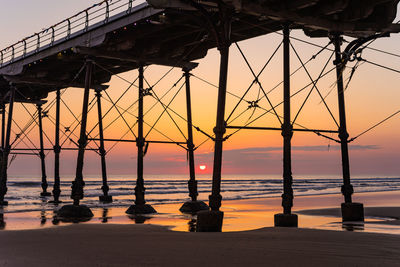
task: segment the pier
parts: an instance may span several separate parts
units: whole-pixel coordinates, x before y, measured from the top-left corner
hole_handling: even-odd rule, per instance
[[[345,93],[348,84],[344,81],[343,72],[349,62],[372,62],[362,57],[362,53],[375,39],[388,38],[400,31],[400,25],[394,21],[399,0],[367,1],[360,6],[359,1],[330,1],[316,0],[294,1],[233,1],[151,0],[138,4],[131,0],[105,0],[77,14],[26,38],[0,51],[0,80],[1,138],[0,206],[13,205],[7,199],[7,171],[11,154],[38,155],[42,174],[41,197],[48,198],[50,203],[61,206],[57,213],[60,218],[90,218],[93,214],[90,207],[80,204],[84,196],[85,179],[83,172],[86,151],[97,153],[101,164],[102,182],[100,202],[109,203],[113,201],[107,179],[107,157],[106,143],[126,142],[135,143],[137,150],[137,177],[134,203],[126,209],[127,214],[150,214],[158,212],[146,201],[145,170],[143,163],[150,144],[169,144],[187,152],[189,165],[188,182],[189,201],[182,200],[181,212],[197,214],[196,230],[200,232],[221,231],[224,215],[221,209],[223,197],[221,193],[223,146],[231,136],[240,131],[260,130],[281,132],[283,144],[282,189],[282,213],[275,215],[275,227],[298,227],[298,217],[292,211],[294,204],[291,145],[292,137],[297,132],[308,132],[340,144],[343,185],[341,189],[344,200],[341,206],[342,221],[364,221],[364,204],[354,202],[352,198],[354,191],[351,181],[349,153],[348,145],[360,136],[350,137],[347,129]],[[215,48],[219,51],[219,80],[215,127],[211,133],[197,126],[192,117],[191,79],[198,78],[194,73],[199,64],[195,61],[206,57],[209,50]],[[186,114],[179,114],[171,107],[174,97],[168,104],[157,93],[155,86],[146,79],[151,73],[145,71],[149,65],[160,65],[182,70],[182,77],[170,86],[184,88]],[[196,147],[193,137],[195,130],[214,142],[214,153],[211,190],[208,203],[199,200],[195,169]],[[227,110],[226,103],[229,61],[229,53],[232,45],[238,49],[254,79],[251,85],[243,91],[233,109]],[[293,30],[303,31],[309,38],[306,42],[313,44],[313,38],[323,38],[328,45],[319,47],[320,51],[330,51],[332,55],[317,78],[311,76],[306,63],[291,42]],[[254,69],[240,46],[240,41],[275,33],[281,34],[282,41],[258,74]],[[297,118],[313,92],[318,95],[336,127],[332,129],[316,129],[297,123]],[[277,104],[271,100],[259,77],[274,57],[282,57],[282,101]],[[63,151],[72,150],[77,152],[76,171],[70,194],[73,203],[64,205],[60,196],[60,159]],[[74,115],[76,122],[72,128],[63,126],[62,93],[69,87],[80,88],[84,91],[81,116]],[[291,75],[300,69],[305,71],[310,81],[308,94],[299,110],[292,116],[291,98],[299,92],[291,90]],[[237,109],[243,103],[248,104],[247,112],[260,109],[263,115],[272,114],[281,127],[252,125],[262,116],[253,118],[244,125],[236,125]],[[319,80],[331,71],[336,71],[338,114],[327,104],[318,87]],[[129,131],[118,140],[105,137],[103,119],[111,110],[117,112]],[[148,136],[163,115],[171,117],[171,127],[177,128],[182,135],[182,140],[175,140],[160,132],[167,140],[151,140]],[[15,130],[18,134],[13,134],[15,105],[35,105],[36,109],[29,126]],[[130,85],[116,102],[109,96],[107,84],[114,76]],[[56,134],[50,149],[45,147],[46,130],[42,122],[51,108],[57,114],[52,120]],[[144,105],[145,98],[153,98],[163,107],[163,112],[153,125],[147,123],[144,116],[153,109]],[[30,126],[35,124],[40,136],[38,147],[15,148],[16,141],[29,139]],[[118,104],[128,90],[134,91],[137,96],[132,105],[137,105],[137,112],[133,113]],[[91,135],[93,129],[87,128],[88,112],[97,105],[97,136]],[[54,175],[47,174],[45,157],[54,154]],[[260,95],[255,101],[246,97],[254,84],[260,88]],[[126,81],[120,74],[132,70],[138,70],[138,76]],[[171,114],[177,115],[184,120],[186,129],[181,129]],[[290,69],[293,60],[300,62],[301,67],[296,70]],[[104,112],[102,105],[104,99],[113,105]],[[61,139],[65,136],[73,144],[67,147]],[[53,189],[48,188],[48,177],[54,178]],[[50,92],[56,92],[55,99],[48,98]],[[380,121],[361,135],[380,125]],[[128,119],[127,114],[135,117],[134,121]],[[259,104],[262,98],[268,106]],[[149,132],[144,132],[144,126],[149,126]],[[282,115],[277,109],[283,105]],[[329,63],[334,67],[326,70]],[[343,37],[352,39],[347,43]],[[91,101],[91,92],[96,93]],[[77,127],[80,133],[74,136]],[[395,116],[398,112],[381,121]]]

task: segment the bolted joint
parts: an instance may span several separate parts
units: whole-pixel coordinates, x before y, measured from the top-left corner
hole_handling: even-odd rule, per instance
[[[106,194],[107,194],[109,190],[109,186],[107,185],[103,185],[101,188],[105,195]]]
[[[212,210],[219,210],[219,209],[221,205],[222,200],[222,196],[220,194],[214,195],[216,194],[213,194],[209,196],[209,205]]]
[[[213,132],[214,132],[217,137],[218,135],[218,134],[222,136],[223,135],[226,133],[226,128],[227,124],[225,120],[222,127],[219,127],[217,126],[213,128]]]
[[[102,96],[101,91],[103,91],[99,88],[97,89],[95,89],[95,93],[96,91],[95,96],[99,98]]]
[[[52,191],[54,196],[59,196],[61,192],[60,188],[54,188]]]
[[[223,51],[228,50],[232,42],[230,40],[226,40],[225,37],[224,37],[220,38],[220,39],[218,43],[217,48],[220,52]]]
[[[281,125],[281,129],[282,129],[281,135],[285,138],[292,138],[293,134],[293,126],[289,123],[285,123]]]
[[[346,143],[349,137],[349,134],[342,128],[339,128],[339,133],[338,137],[339,137],[341,141],[346,141]]]
[[[354,192],[353,186],[350,184],[345,184],[341,186],[341,190],[342,194],[346,196],[347,195],[352,195]]]
[[[248,101],[248,108],[257,108],[260,106],[258,104],[259,100],[255,100],[257,101]]]
[[[194,150],[195,145],[191,142],[187,142],[187,146],[188,150]]]
[[[152,96],[152,87],[144,89],[141,91],[141,95],[142,97],[147,96]]]
[[[136,138],[136,146],[139,147],[139,146],[143,147],[145,143],[145,139],[143,138],[138,138],[140,137]]]
[[[78,140],[78,143],[80,147],[85,147],[87,144],[87,138],[88,140],[87,136],[84,136],[84,137]]]
[[[61,151],[61,146],[57,145],[56,145],[54,146],[53,147],[54,153],[60,153]]]
[[[103,148],[105,147],[99,147],[99,152],[101,156],[105,156],[106,152],[107,151]]]

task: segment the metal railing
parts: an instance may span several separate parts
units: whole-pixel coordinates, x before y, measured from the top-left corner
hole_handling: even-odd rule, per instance
[[[130,0],[104,0],[52,26],[30,36],[0,51],[0,67],[3,67],[16,61],[24,58],[29,55],[35,54],[44,49],[52,46],[59,42],[70,39],[72,35],[83,33],[89,30],[90,26],[103,22],[104,23],[108,23],[113,16],[125,12],[128,14],[131,13],[136,1],[135,6],[144,1]]]

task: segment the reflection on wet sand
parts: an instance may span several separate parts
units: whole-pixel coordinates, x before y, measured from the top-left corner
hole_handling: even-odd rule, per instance
[[[365,223],[359,222],[356,222],[352,223],[342,223],[342,227],[344,230],[351,231],[358,231],[356,230],[360,231],[365,229],[364,224]]]
[[[108,217],[108,213],[109,209],[107,208],[103,208],[102,216],[99,218],[102,223],[107,223],[109,219],[112,219],[112,217]]]
[[[152,219],[152,217],[143,215],[128,215],[126,216],[135,222],[135,224],[143,224],[147,221],[151,219]]]
[[[98,208],[92,207],[94,215],[93,220],[88,219],[84,220],[67,220],[57,217],[56,213],[57,209],[53,205],[51,209],[44,209],[42,211],[13,213],[4,213],[8,210],[0,210],[0,229],[8,230],[31,229],[68,225],[72,223],[104,224],[108,223],[113,224],[149,224],[165,226],[174,231],[193,232],[196,230],[196,222],[197,216],[194,214],[184,214],[179,212],[180,203],[175,204],[155,205],[158,214],[129,216],[125,213],[127,207],[117,207],[105,204]],[[376,224],[377,219],[372,220],[367,218],[365,224],[354,224],[350,223],[342,224],[340,216],[317,215],[306,214],[299,209],[319,209],[337,207],[341,200],[341,195],[298,197],[296,200],[299,217],[299,228],[306,228],[353,231],[359,231],[400,234],[400,225],[390,225],[385,218],[386,223]],[[245,200],[225,201],[222,210],[224,213],[224,220],[223,231],[241,231],[258,229],[266,227],[273,227],[274,223],[274,214],[281,209],[279,198],[269,198],[265,199],[253,199]],[[388,203],[393,203],[393,197],[399,197],[400,192],[395,192],[391,193],[391,198],[387,192],[380,194],[364,194],[362,201],[370,206],[377,205],[383,206]],[[382,216],[382,208],[373,208],[373,214]],[[387,211],[392,213],[398,210],[400,215],[400,208],[394,208],[390,209],[386,208]],[[379,210],[380,214],[374,214]],[[366,212],[370,209],[366,207]],[[6,226],[5,219],[8,221]]]
[[[6,225],[4,218],[4,215],[2,209],[0,212],[1,212],[0,215],[0,230],[1,230],[5,229]]]

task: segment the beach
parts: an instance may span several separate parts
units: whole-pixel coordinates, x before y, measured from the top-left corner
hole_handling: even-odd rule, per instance
[[[0,233],[0,262],[1,266],[144,266],[179,266],[183,265],[200,266],[233,266],[246,264],[252,266],[373,266],[385,264],[389,266],[400,266],[400,191],[355,194],[354,201],[364,202],[366,219],[364,224],[342,224],[338,208],[343,198],[338,194],[295,197],[294,212],[299,214],[299,228],[273,228],[273,215],[281,210],[279,197],[224,201],[221,209],[225,212],[223,233],[194,233],[195,216],[182,214],[178,212],[179,204],[154,205],[159,214],[150,216],[129,217],[124,213],[126,209],[121,207],[101,208],[92,208],[95,216],[92,220],[82,223],[67,223],[60,221],[55,221],[52,213],[29,212],[9,213],[4,215],[5,227]]]
[[[1,266],[244,266],[376,266],[380,265],[391,266],[398,266],[400,257],[400,236],[393,235],[301,229],[267,228],[252,231],[219,233],[195,233],[173,232],[164,227],[148,225],[73,225],[71,226],[37,230],[0,232],[0,259]]]

